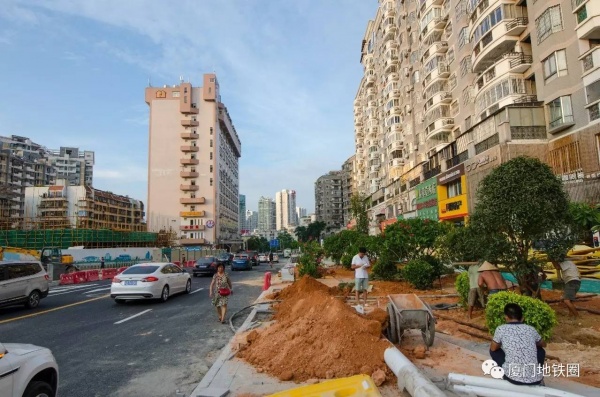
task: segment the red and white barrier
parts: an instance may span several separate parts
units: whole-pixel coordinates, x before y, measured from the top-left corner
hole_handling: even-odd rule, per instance
[[[74,283],[76,284],[88,282],[86,272],[84,271],[78,271],[80,272],[76,272],[72,273],[72,274],[74,278]]]
[[[99,270],[87,270],[86,272],[85,270],[86,276],[86,280],[87,282],[98,281],[100,280],[99,275]]]
[[[74,276],[71,272],[71,274],[61,274],[60,276],[60,280],[59,285],[65,285],[74,284]]]
[[[106,269],[106,268],[101,270],[102,279],[105,280],[114,278],[117,274],[117,269],[112,268],[110,269]]]

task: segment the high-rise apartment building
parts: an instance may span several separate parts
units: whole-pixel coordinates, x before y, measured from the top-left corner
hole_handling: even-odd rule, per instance
[[[247,229],[246,224],[246,196],[240,194],[239,197],[239,208],[238,212],[239,216],[239,223],[238,227],[240,235],[242,234],[242,230],[243,230]]]
[[[181,81],[179,85],[147,88],[145,92],[145,101],[150,106],[149,125],[148,225],[150,231],[174,229],[178,231],[180,245],[216,245],[220,247],[241,247],[241,238],[239,232],[239,169],[238,160],[241,155],[241,143],[225,105],[221,101],[220,88],[215,74],[204,74],[202,87],[193,87],[191,83]]]
[[[57,169],[57,179],[66,180],[70,186],[93,186],[93,169],[95,162],[95,155],[94,151],[82,151],[78,148],[70,147],[61,147],[57,150],[48,150],[47,153],[48,162]]]
[[[296,207],[296,215],[299,223],[300,218],[306,217],[307,215],[307,209],[302,207]]]
[[[245,217],[245,234],[250,234],[254,232],[254,231],[258,229],[258,211],[246,210]]]
[[[276,203],[276,230],[278,231],[287,230],[288,228],[297,226],[296,209],[296,192],[293,190],[287,190],[285,189],[276,193],[275,205]]]
[[[326,230],[331,231],[339,230],[345,226],[343,214],[343,193],[342,186],[345,175],[343,171],[330,171],[329,173],[318,178],[315,184],[315,203],[316,221],[323,221],[326,225]]]
[[[275,231],[276,222],[275,221],[276,218],[275,203],[272,198],[260,197],[258,205],[258,225],[257,229],[261,232]]]
[[[343,221],[344,225],[348,225],[352,221],[351,204],[351,200],[352,196],[356,190],[353,179],[355,166],[355,154],[345,161],[342,167],[343,176],[342,183],[342,199]]]
[[[365,70],[354,103],[356,166],[354,173],[357,191],[371,197],[371,221],[421,215],[462,224],[472,210],[478,184],[494,167],[519,155],[535,156],[547,162],[563,181],[572,199],[591,202],[596,201],[600,182],[600,163],[598,149],[600,140],[600,3],[592,0],[523,1],[477,0],[381,0],[374,20],[369,21],[361,48],[361,62]]]

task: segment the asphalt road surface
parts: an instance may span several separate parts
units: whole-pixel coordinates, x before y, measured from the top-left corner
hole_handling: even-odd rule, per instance
[[[216,359],[221,349],[233,335],[228,324],[219,324],[216,311],[207,295],[211,277],[192,278],[192,294],[171,296],[166,303],[147,301],[117,305],[110,297],[110,280],[51,288],[49,296],[41,301],[40,306],[34,310],[27,310],[21,306],[0,309],[0,338],[3,343],[29,343],[50,348],[58,362],[60,374],[59,393],[61,397],[97,396],[102,397],[161,397],[176,396],[176,391],[188,396]],[[228,316],[253,302],[261,292],[265,272],[270,270],[268,264],[262,264],[250,271],[228,271],[234,285],[234,292],[229,301]],[[234,325],[240,326],[246,316],[242,314]]]

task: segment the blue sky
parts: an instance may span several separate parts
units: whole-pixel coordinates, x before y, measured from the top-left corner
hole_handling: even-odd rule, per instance
[[[222,99],[228,108],[242,142],[242,157],[240,161],[240,193],[246,195],[248,209],[256,209],[260,195],[274,197],[276,190],[291,189],[297,190],[297,204],[314,212],[314,182],[321,175],[340,166],[354,152],[353,101],[362,73],[359,62],[361,41],[369,19],[375,16],[377,0],[92,0],[3,0],[0,10],[0,135],[21,135],[52,148],[68,145],[96,151],[94,186],[146,201],[147,178],[148,108],[144,101],[144,90],[150,78],[153,85],[177,84],[181,75],[200,86],[202,74],[215,71],[220,81]]]

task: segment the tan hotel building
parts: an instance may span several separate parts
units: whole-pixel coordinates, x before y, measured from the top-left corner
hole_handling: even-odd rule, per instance
[[[371,216],[373,223],[388,219],[417,217],[422,210],[435,219],[431,205],[437,206],[437,219],[463,223],[474,206],[477,185],[492,168],[524,153],[545,160],[563,181],[572,198],[579,201],[598,202],[600,198],[600,0],[380,0],[374,20],[369,21],[361,47],[361,62],[365,70],[354,103],[356,166],[354,180],[358,191],[372,198]]]
[[[150,108],[149,137],[149,160],[147,222],[149,231],[175,230],[182,246],[196,246],[207,245],[233,248],[241,246],[238,224],[239,220],[239,159],[241,155],[241,143],[227,110],[221,99],[218,81],[215,74],[204,74],[202,87],[194,87],[189,83],[182,82],[178,85],[146,88],[145,99]]]

